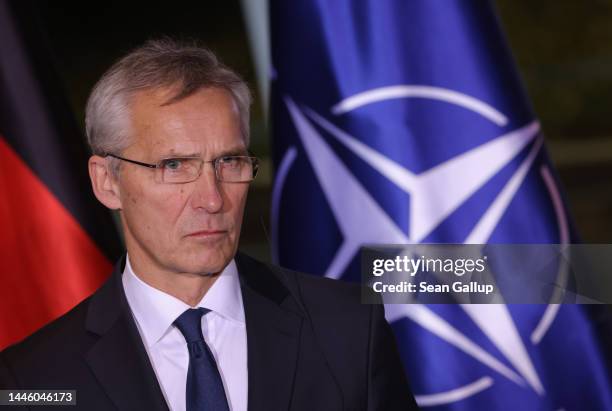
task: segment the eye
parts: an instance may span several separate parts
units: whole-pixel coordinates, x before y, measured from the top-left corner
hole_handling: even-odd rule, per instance
[[[235,167],[239,166],[241,162],[241,158],[236,156],[225,156],[221,158],[221,162],[226,166]]]
[[[173,171],[177,170],[181,167],[182,163],[182,159],[167,159],[162,161],[162,168]]]

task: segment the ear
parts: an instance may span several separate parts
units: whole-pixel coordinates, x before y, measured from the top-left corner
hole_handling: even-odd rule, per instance
[[[88,163],[88,169],[93,191],[97,199],[103,204],[110,209],[115,210],[122,208],[119,190],[118,181],[112,174],[107,159],[97,155],[90,156]]]

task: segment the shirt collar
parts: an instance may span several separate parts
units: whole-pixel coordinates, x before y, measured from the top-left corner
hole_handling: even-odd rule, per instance
[[[126,256],[126,263],[122,278],[123,285],[129,305],[140,327],[146,343],[150,347],[159,341],[170,329],[174,320],[186,310],[192,307],[175,297],[153,287],[141,280],[134,272],[130,263],[129,256]],[[240,285],[237,268],[234,260],[231,260],[196,307],[206,308],[225,319],[244,323],[245,319]]]

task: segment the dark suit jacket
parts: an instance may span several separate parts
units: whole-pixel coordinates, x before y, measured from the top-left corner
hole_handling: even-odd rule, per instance
[[[286,410],[322,411],[327,410],[408,410],[417,408],[406,381],[391,331],[384,318],[382,305],[360,305],[360,288],[354,285],[294,272],[263,264],[239,253],[236,258],[241,284],[246,321],[248,369],[248,409],[265,411]],[[168,410],[167,406],[128,305],[121,282],[124,262],[123,258],[117,265],[112,276],[100,289],[69,312],[24,340],[0,353],[0,389],[76,389],[77,406],[69,409],[80,410]]]

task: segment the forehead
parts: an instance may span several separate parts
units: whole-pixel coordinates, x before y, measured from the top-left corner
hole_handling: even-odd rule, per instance
[[[227,90],[220,88],[204,88],[181,100],[168,104],[167,103],[177,91],[170,89],[158,89],[139,91],[133,98],[130,105],[130,112],[132,144],[129,148],[148,156],[188,155],[213,156],[241,149],[246,150],[240,129],[239,112],[235,101]]]

